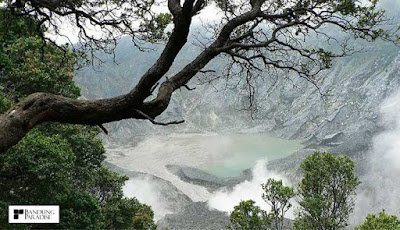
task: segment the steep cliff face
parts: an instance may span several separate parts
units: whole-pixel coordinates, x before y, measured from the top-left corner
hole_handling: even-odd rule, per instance
[[[246,101],[240,84],[233,89],[232,83],[223,79],[223,68],[228,61],[222,57],[212,62],[207,68],[218,71],[215,75],[222,78],[209,84],[202,84],[195,78],[189,85],[197,89],[193,91],[182,90],[175,93],[168,109],[159,119],[163,120],[184,118],[186,122],[182,125],[166,127],[156,127],[145,121],[137,121],[133,120],[116,122],[108,126],[114,138],[121,140],[128,136],[139,136],[157,132],[197,132],[206,131],[229,132],[253,132],[270,133],[279,137],[305,139],[307,144],[328,146],[348,153],[354,149],[361,150],[366,147],[370,137],[378,130],[377,121],[379,104],[400,85],[400,49],[387,43],[367,43],[366,51],[344,58],[336,60],[332,68],[322,73],[318,80],[319,89],[305,80],[296,76],[262,76],[258,82],[256,96],[258,111],[251,117],[249,112],[243,111]],[[153,52],[140,52],[131,45],[129,41],[124,39],[120,43],[116,52],[117,65],[112,63],[110,57],[103,57],[109,61],[97,70],[88,68],[78,73],[76,80],[83,89],[83,96],[90,99],[111,97],[128,92],[137,82],[140,77],[151,65],[157,57],[162,46],[152,46]],[[170,72],[171,75],[191,60],[199,51],[195,46],[188,44],[176,61]],[[199,73],[199,79],[203,78]]]
[[[294,138],[307,138],[310,144],[326,145],[332,147],[346,144],[349,150],[355,148],[354,144],[357,143],[359,151],[377,129],[377,119],[381,102],[400,86],[400,59],[399,50],[388,45],[374,44],[366,52],[337,60],[332,69],[324,73],[319,82],[320,91],[328,95],[322,98],[315,87],[300,80],[295,80],[296,89],[292,89],[286,84],[280,84],[271,96],[267,97],[264,105],[265,111],[271,111],[270,116],[279,119],[279,124],[272,131],[279,136]]]

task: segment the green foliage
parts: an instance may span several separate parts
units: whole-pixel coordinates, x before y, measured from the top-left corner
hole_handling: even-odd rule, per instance
[[[155,229],[153,218],[154,214],[150,207],[139,202],[135,199],[127,199],[123,197],[122,187],[127,178],[109,170],[102,165],[105,158],[105,151],[101,140],[98,136],[100,130],[94,127],[77,125],[45,124],[33,129],[15,146],[1,156],[0,161],[0,229],[25,229],[36,228],[47,229]],[[28,17],[14,17],[5,12],[0,10],[0,113],[2,113],[29,94],[40,91],[53,93],[75,98],[79,96],[79,89],[72,80],[77,56],[68,50],[64,51],[53,44],[43,43],[37,31],[32,29],[37,24]],[[60,224],[53,224],[13,225],[7,224],[8,208],[10,204],[38,205],[43,204],[60,204]]]
[[[74,70],[73,66],[75,62],[74,57],[71,52],[64,53],[53,45],[48,45],[42,50],[43,44],[39,37],[18,38],[13,43],[6,46],[0,52],[0,66],[3,66],[4,77],[2,78],[0,83],[9,91],[19,97],[23,97],[35,92],[48,92],[63,95],[69,97],[76,97],[80,95],[80,90],[72,81]]]
[[[239,205],[235,206],[233,211],[230,216],[230,224],[227,229],[236,230],[247,230],[262,229],[266,229],[271,223],[265,211],[263,211],[260,207],[256,206],[254,201],[250,200],[245,201],[240,201]]]
[[[142,204],[135,198],[129,199],[124,198],[111,202],[104,210],[104,215],[106,219],[106,229],[150,229],[152,230],[157,228],[153,221],[154,214],[149,206]]]
[[[282,180],[269,179],[266,183],[262,185],[264,191],[263,198],[271,207],[271,212],[269,213],[254,205],[256,203],[251,200],[239,202],[239,205],[235,206],[233,211],[230,216],[230,222],[229,229],[239,230],[268,229],[272,229],[276,230],[283,229],[283,222],[285,214],[291,206],[289,200],[295,196],[294,188],[288,186],[284,186]]]
[[[3,94],[0,90],[0,114],[5,112],[12,107],[13,104],[12,101],[3,96]]]
[[[82,212],[97,211],[97,215],[101,216],[101,212],[96,205],[89,205],[94,199],[84,192],[84,188],[79,188],[75,186],[77,181],[73,173],[75,166],[76,156],[79,152],[73,153],[73,142],[69,142],[63,133],[52,133],[36,128],[29,133],[21,142],[9,151],[4,154],[0,160],[0,172],[2,176],[0,179],[0,184],[2,188],[0,196],[2,201],[11,204],[60,204],[62,208],[61,211],[61,228],[69,226],[82,226],[89,223],[80,222],[76,216],[83,214]],[[12,228],[13,226],[6,225],[7,221],[3,221],[0,228]],[[7,218],[7,213],[3,212],[2,219]],[[87,208],[81,209],[82,204],[88,204]],[[92,144],[91,139],[87,139],[88,145]],[[67,221],[65,221],[69,217],[74,218]],[[97,226],[100,224],[90,225]],[[95,136],[91,138],[94,140]]]
[[[9,12],[0,10],[0,75],[1,73],[0,84],[2,87],[3,95],[12,100],[17,100],[34,92],[49,92],[75,98],[80,95],[80,89],[76,86],[72,80],[74,73],[74,66],[76,63],[77,54],[73,53],[66,48],[63,50],[51,43],[44,43],[40,35],[36,29],[38,25],[30,17],[19,17],[11,15]]]
[[[301,165],[304,176],[299,185],[298,191],[301,201],[299,202],[301,207],[299,214],[295,221],[295,229],[339,229],[347,226],[348,218],[353,209],[354,205],[355,190],[360,182],[354,172],[354,165],[351,159],[346,156],[338,156],[328,153],[315,152],[315,153],[307,157]]]
[[[45,226],[45,228],[73,229],[100,229],[104,228],[104,224],[103,220],[102,211],[97,200],[93,198],[91,194],[85,191],[80,191],[71,189],[69,193],[64,194],[60,194],[56,204],[60,204],[60,224],[54,225]]]
[[[66,185],[64,181],[69,180],[74,159],[74,155],[71,146],[59,133],[51,136],[43,135],[37,128],[31,132],[17,145],[0,158],[0,171],[3,176],[1,183],[2,191],[1,199],[8,199],[17,201],[21,203],[28,202],[33,196],[37,202],[41,203],[57,196],[57,191],[64,189]],[[49,192],[43,193],[43,191],[48,190],[49,187],[53,188]]]
[[[360,182],[354,172],[354,165],[351,159],[346,156],[338,156],[328,153],[316,152],[306,158],[301,165],[303,172],[303,178],[300,182],[297,193],[299,200],[300,207],[298,215],[294,223],[294,229],[305,230],[313,229],[324,230],[330,230],[341,229],[347,226],[348,218],[353,209],[354,205],[355,190]],[[254,206],[254,201],[242,201],[239,205],[235,207],[230,217],[231,224],[229,229],[284,229],[283,222],[285,213],[289,210],[291,206],[290,200],[297,195],[293,187],[284,186],[281,180],[268,179],[266,183],[262,185],[264,191],[263,198],[271,208],[270,214],[262,210],[258,206]],[[383,222],[389,224],[396,223],[392,216],[379,215]],[[370,216],[366,220],[377,222],[378,217]],[[387,229],[385,228],[372,228],[375,229]]]
[[[265,193],[262,196],[265,201],[270,205],[271,209],[269,216],[272,221],[272,225],[274,230],[279,230],[283,229],[283,222],[285,214],[291,207],[290,199],[295,196],[294,188],[289,186],[284,186],[282,180],[277,181],[271,178],[267,180],[266,184],[261,185]]]
[[[38,24],[32,17],[28,16],[19,16],[12,14],[7,10],[1,9],[0,12],[0,39],[1,41],[0,46],[6,45],[12,43],[17,39],[22,38],[40,36],[44,30],[43,28],[38,31]]]
[[[167,13],[161,13],[156,16],[150,20],[145,20],[145,24],[144,26],[148,31],[148,35],[147,39],[148,41],[153,43],[158,41],[168,39],[170,33],[165,33],[165,30],[167,27],[172,21],[172,15]]]
[[[0,193],[2,207],[1,210],[6,210],[8,204],[59,204],[61,208],[61,220],[59,225],[40,225],[41,228],[82,229],[101,229],[107,227],[107,229],[154,229],[153,213],[150,207],[140,203],[135,199],[127,199],[123,197],[122,187],[127,178],[109,170],[101,164],[104,159],[104,149],[100,140],[97,136],[98,130],[94,128],[75,125],[66,125],[48,124],[34,129],[17,145],[0,158],[0,185],[2,189]],[[7,212],[3,211],[0,215],[1,222],[0,229],[12,228],[16,226],[6,224]]]
[[[383,209],[378,215],[372,214],[368,214],[363,224],[355,228],[355,230],[378,230],[382,229],[387,230],[400,230],[400,221],[395,215],[391,215],[387,214]]]

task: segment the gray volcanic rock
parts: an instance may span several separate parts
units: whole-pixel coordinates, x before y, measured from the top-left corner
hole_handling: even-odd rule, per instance
[[[216,210],[210,210],[205,202],[194,202],[187,206],[186,206],[184,210],[175,214],[168,214],[162,219],[157,222],[158,229],[179,230],[217,230],[226,229],[226,227],[229,223],[229,217],[227,213]]]
[[[316,149],[302,149],[285,158],[275,160],[267,162],[267,168],[272,171],[277,172],[281,175],[285,176],[288,180],[290,180],[292,184],[297,184],[299,181],[301,177],[300,169],[300,165],[306,157],[316,151]],[[323,150],[320,149],[318,150],[323,151]]]
[[[177,212],[184,210],[184,208],[192,202],[192,200],[178,189],[170,182],[150,174],[139,172],[131,171],[120,167],[105,161],[104,164],[105,165],[113,170],[129,177],[130,178],[145,180],[149,183],[152,183],[160,192],[159,200],[169,208]]]
[[[215,191],[222,187],[231,187],[243,181],[248,180],[252,178],[251,172],[245,171],[238,177],[226,178],[221,178],[210,174],[198,169],[190,167],[185,166],[173,165],[166,165],[167,169],[171,172],[178,176],[183,181],[195,184],[200,185],[207,188],[211,192]]]
[[[400,88],[400,48],[386,43],[365,43],[366,52],[335,60],[331,69],[325,71],[316,78],[319,89],[304,79],[293,75],[283,74],[275,79],[267,74],[261,77],[257,83],[256,102],[258,109],[252,120],[248,113],[239,109],[246,105],[245,96],[241,92],[241,85],[233,87],[223,80],[204,85],[194,78],[188,85],[195,86],[196,90],[190,91],[184,90],[175,92],[168,108],[158,119],[164,121],[185,118],[185,123],[177,126],[159,127],[152,125],[149,121],[126,120],[106,125],[111,135],[104,138],[110,146],[132,141],[132,138],[156,133],[191,132],[266,133],[278,137],[289,139],[302,139],[306,145],[305,149],[301,150],[286,158],[268,162],[267,168],[287,176],[295,185],[300,177],[299,165],[305,157],[316,150],[348,155],[354,160],[357,173],[361,176],[368,174],[367,154],[371,148],[372,138],[381,128],[378,123],[379,109],[381,102]],[[140,75],[154,62],[163,46],[155,45],[156,53],[141,53],[126,40],[121,41],[116,52],[118,67],[108,63],[102,67],[103,72],[95,72],[89,69],[83,70],[75,80],[83,89],[83,96],[88,99],[113,97],[127,92],[138,82]],[[204,203],[193,203],[171,184],[150,175],[162,188],[171,206],[177,199],[176,214],[171,214],[159,221],[160,225],[172,229],[218,229],[223,228],[227,218],[219,212],[209,211]],[[211,191],[221,187],[239,183],[242,179],[224,180],[192,168],[171,165],[168,169],[182,180],[207,187]],[[195,57],[199,50],[188,43],[167,75],[171,75]],[[216,76],[223,76],[222,70],[227,60],[220,57],[209,64],[210,69],[216,69]],[[134,176],[149,176],[133,172]],[[246,170],[244,175],[249,175],[250,170]],[[122,148],[120,154],[125,154]]]
[[[195,202],[185,207],[184,211],[174,214],[168,214],[162,219],[157,222],[158,229],[165,230],[163,229],[174,230],[219,230],[226,229],[230,222],[230,219],[228,213],[215,210],[210,210],[205,202]],[[292,229],[292,221],[288,219],[284,219],[284,230],[288,230]]]
[[[262,76],[257,86],[256,99],[258,110],[252,119],[248,113],[239,109],[246,105],[245,97],[240,92],[240,85],[236,88],[226,87],[230,83],[223,80],[215,81],[212,85],[202,84],[195,78],[190,82],[191,86],[196,86],[196,90],[190,91],[184,90],[175,92],[168,108],[158,119],[164,121],[185,118],[185,123],[177,126],[157,127],[146,121],[128,120],[107,124],[111,136],[104,138],[110,142],[131,141],[133,136],[140,136],[154,133],[189,132],[243,132],[268,133],[277,137],[293,139],[304,139],[308,145],[338,147],[336,151],[349,153],[368,149],[369,140],[379,128],[377,122],[379,105],[383,100],[400,87],[400,48],[386,43],[372,43],[365,52],[336,60],[331,69],[325,71],[316,79],[319,89],[305,79],[292,75],[284,77]],[[162,46],[156,45],[153,53],[141,53],[126,39],[122,39],[116,51],[118,66],[108,63],[101,68],[102,72],[95,72],[89,68],[80,72],[75,80],[83,89],[83,97],[88,98],[107,98],[128,92],[137,82],[141,75],[157,57]],[[167,75],[171,75],[182,67],[183,63],[188,63],[200,51],[189,43],[176,60],[176,64]],[[220,77],[227,59],[219,58],[210,63],[209,67],[217,71],[216,75]]]
[[[360,136],[355,135],[350,137],[340,145],[334,146],[310,145],[305,148],[298,151],[294,153],[287,157],[275,160],[270,161],[266,163],[266,168],[275,172],[289,179],[292,184],[296,185],[300,180],[302,176],[300,168],[300,165],[308,155],[312,154],[316,151],[323,152],[329,152],[335,154],[346,155],[350,157],[355,163],[355,170],[358,175],[364,175],[368,170],[367,162],[366,160],[367,156],[366,154],[370,147],[370,143],[364,143],[371,139],[361,139],[366,137],[360,133]],[[367,138],[371,138],[370,136]]]
[[[380,103],[400,86],[400,80],[399,49],[386,44],[374,44],[367,52],[336,60],[332,68],[319,77],[320,90],[328,96],[322,97],[314,87],[301,79],[293,78],[295,88],[280,79],[273,92],[268,95],[260,106],[264,112],[268,112],[268,116],[279,119],[279,125],[270,130],[278,136],[286,138],[306,138],[310,144],[329,146],[347,145],[354,142],[352,149],[343,150],[350,153],[353,149],[360,150],[369,142],[372,135],[379,127],[377,126],[378,110]],[[295,99],[288,101],[284,98],[295,95]],[[349,142],[349,138],[354,139]]]

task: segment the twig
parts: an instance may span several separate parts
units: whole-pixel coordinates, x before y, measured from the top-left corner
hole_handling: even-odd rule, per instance
[[[100,127],[105,134],[108,135],[108,132],[106,128],[101,124],[99,124],[98,127]]]
[[[176,121],[166,122],[168,123],[158,122],[156,121],[152,118],[143,112],[137,109],[134,110],[143,117],[150,121],[152,124],[164,126],[175,124],[180,124],[184,122],[184,120]]]
[[[216,71],[214,70],[201,70],[198,72],[203,73],[216,73]]]
[[[191,91],[197,89],[194,87],[195,88],[191,88],[187,85],[183,85],[183,88],[184,86],[187,90]]]

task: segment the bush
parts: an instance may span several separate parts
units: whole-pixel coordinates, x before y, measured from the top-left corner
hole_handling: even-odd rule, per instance
[[[384,212],[386,211],[382,210],[378,215],[372,214],[368,214],[363,224],[358,227],[355,228],[355,230],[376,230],[380,229],[385,230],[400,230],[400,222],[398,218],[394,215],[390,215]]]
[[[235,206],[233,211],[230,216],[230,224],[227,229],[236,230],[247,230],[262,229],[266,229],[271,223],[265,211],[261,210],[260,206],[253,205],[256,203],[251,200],[241,201],[239,205]]]

